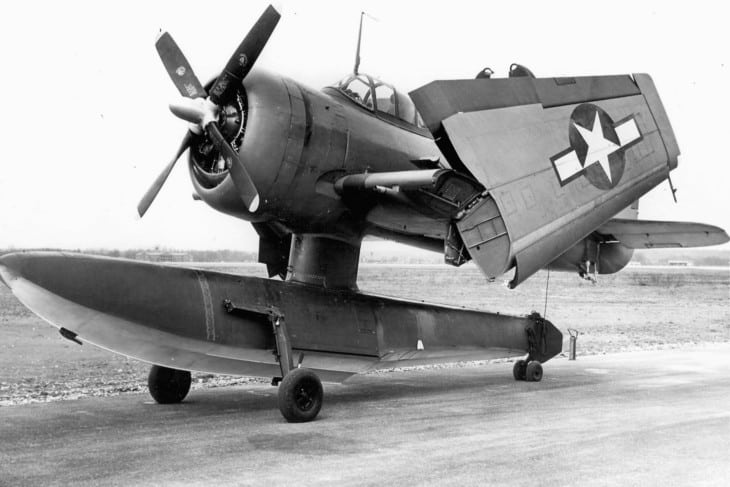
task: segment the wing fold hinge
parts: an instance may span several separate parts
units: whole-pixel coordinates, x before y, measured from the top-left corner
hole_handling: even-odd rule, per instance
[[[460,219],[454,222],[466,250],[482,271],[488,278],[493,279],[505,272],[509,268],[510,260],[510,239],[505,222],[495,200],[490,194],[486,194],[471,203],[464,211]]]

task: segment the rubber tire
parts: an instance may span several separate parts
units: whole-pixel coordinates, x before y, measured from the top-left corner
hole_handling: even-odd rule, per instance
[[[532,382],[537,382],[541,381],[543,374],[543,369],[541,363],[537,361],[531,361],[527,364],[526,373],[526,380]]]
[[[323,401],[323,387],[319,378],[312,370],[305,368],[296,368],[289,372],[280,383],[278,393],[278,401],[280,412],[287,421],[291,423],[307,422],[315,419],[321,408]]]
[[[181,402],[187,395],[190,389],[191,383],[191,375],[189,371],[184,371],[153,365],[148,376],[148,386],[150,394],[157,403],[162,404],[172,404]]]
[[[522,381],[526,380],[526,370],[528,364],[526,360],[521,360],[515,361],[513,368],[513,375],[515,380]]]

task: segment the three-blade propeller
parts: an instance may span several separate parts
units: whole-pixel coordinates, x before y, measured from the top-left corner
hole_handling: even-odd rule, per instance
[[[224,137],[218,124],[220,109],[234,98],[242,82],[253,66],[270,37],[280,18],[280,14],[270,5],[260,17],[240,44],[211,88],[209,97],[182,52],[168,32],[162,34],[156,42],[156,47],[162,61],[170,77],[183,98],[169,106],[174,115],[191,123],[191,128],[185,136],[175,156],[156,179],[137,206],[140,217],[144,215],[161,189],[180,156],[189,148],[192,140],[192,133],[200,134],[204,133],[215,146],[224,160],[234,184],[249,211],[254,212],[258,209],[260,201],[258,192],[241,157]]]

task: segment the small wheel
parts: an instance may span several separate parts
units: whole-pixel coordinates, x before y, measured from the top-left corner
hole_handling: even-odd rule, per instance
[[[305,422],[313,420],[319,412],[323,402],[323,387],[319,378],[312,370],[305,368],[295,368],[284,377],[279,386],[278,397],[279,408],[281,413],[288,422]]]
[[[522,359],[515,362],[513,368],[513,375],[515,380],[526,380],[527,361]]]
[[[528,381],[537,382],[541,381],[543,374],[543,369],[541,364],[537,361],[531,361],[527,364],[526,371],[526,380]]]
[[[171,404],[181,402],[189,392],[191,384],[191,375],[189,371],[182,371],[154,365],[151,369],[148,378],[148,386],[150,394],[157,403],[164,404]]]

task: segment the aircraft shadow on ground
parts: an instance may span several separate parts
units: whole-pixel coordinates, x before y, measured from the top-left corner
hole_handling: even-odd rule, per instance
[[[404,398],[422,398],[426,401],[429,396],[457,393],[468,394],[470,390],[476,395],[511,395],[597,384],[610,380],[611,374],[587,374],[580,371],[571,371],[569,375],[561,374],[538,383],[516,382],[511,375],[511,367],[499,367],[491,370],[482,368],[468,369],[458,369],[457,373],[440,371],[395,372],[391,377],[388,373],[381,376],[357,376],[344,384],[325,384],[325,404],[323,412],[336,405],[366,404],[376,401],[398,400]],[[245,411],[257,411],[277,408],[277,387],[252,389],[245,387],[199,390],[191,392],[184,405],[198,414],[208,411],[213,414],[234,409]]]

